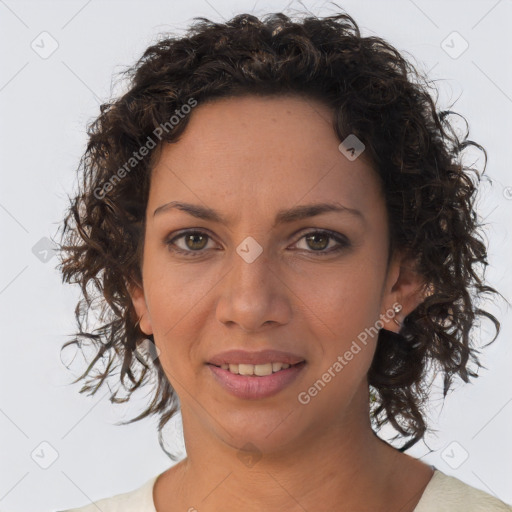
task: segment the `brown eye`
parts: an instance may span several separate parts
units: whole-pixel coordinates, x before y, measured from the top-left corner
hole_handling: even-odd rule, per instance
[[[314,233],[306,236],[305,238],[307,242],[309,247],[315,250],[323,250],[327,248],[329,244],[330,237],[323,233]]]
[[[188,256],[199,256],[207,251],[203,251],[211,238],[207,233],[200,231],[186,231],[165,242],[171,251]],[[180,241],[180,243],[176,242]]]
[[[208,236],[198,232],[199,233],[185,234],[184,237],[185,245],[190,249],[194,250],[198,250],[203,249],[206,245],[207,240]]]
[[[341,250],[350,246],[350,243],[344,235],[328,231],[320,231],[316,230],[305,234],[297,243],[303,240],[306,242],[306,246],[305,251],[308,252],[318,253],[319,256],[330,254]],[[329,247],[331,241],[335,241],[337,245]],[[301,250],[304,248],[298,248]]]

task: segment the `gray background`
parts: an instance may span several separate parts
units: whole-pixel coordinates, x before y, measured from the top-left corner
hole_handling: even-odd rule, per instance
[[[222,21],[244,11],[259,15],[291,8],[320,15],[332,14],[336,8],[325,2],[289,2],[197,0],[179,1],[29,1],[0,0],[0,41],[3,55],[0,67],[0,227],[1,231],[0,310],[2,331],[0,405],[0,511],[41,511],[67,508],[135,488],[172,464],[157,444],[156,417],[126,427],[114,424],[141,410],[149,395],[142,393],[128,406],[110,404],[106,387],[91,398],[78,393],[79,385],[68,385],[74,374],[62,366],[60,348],[75,329],[73,309],[79,296],[74,286],[62,285],[47,239],[54,236],[74,186],[75,170],[85,147],[85,126],[99,111],[99,103],[121,90],[112,86],[112,76],[134,62],[161,31],[182,32],[195,15]],[[439,105],[444,108],[456,101],[453,109],[468,118],[471,139],[483,145],[489,153],[487,172],[494,184],[482,186],[478,210],[487,223],[486,234],[490,244],[488,280],[511,300],[512,276],[505,266],[510,263],[512,202],[511,149],[512,80],[510,28],[512,0],[452,1],[352,1],[338,2],[358,22],[363,34],[384,37],[435,79],[440,91]],[[472,485],[512,503],[512,441],[511,314],[503,302],[486,305],[502,322],[502,335],[485,353],[484,362],[488,369],[471,385],[458,384],[443,406],[438,388],[433,390],[429,419],[437,434],[426,437],[432,452],[422,443],[408,452]],[[172,424],[165,430],[169,448],[183,447],[180,431]],[[482,153],[467,151],[466,164],[483,165]],[[488,325],[483,325],[482,338],[489,339]]]

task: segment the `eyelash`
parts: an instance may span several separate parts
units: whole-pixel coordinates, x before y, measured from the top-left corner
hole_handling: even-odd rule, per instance
[[[325,235],[334,240],[339,244],[338,246],[327,250],[316,251],[312,250],[306,250],[306,252],[312,253],[320,256],[324,256],[338,252],[350,246],[350,242],[343,236],[327,230],[316,230],[305,233],[296,243],[297,243],[304,238],[311,235]],[[172,252],[183,255],[186,257],[197,257],[205,253],[204,249],[195,251],[193,250],[183,250],[175,247],[175,241],[184,237],[187,235],[204,235],[208,237],[208,241],[213,238],[205,232],[200,230],[186,230],[178,235],[166,240],[165,243]]]

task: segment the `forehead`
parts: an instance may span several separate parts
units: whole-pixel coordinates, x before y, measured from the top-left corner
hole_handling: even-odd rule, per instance
[[[340,143],[333,129],[333,113],[327,106],[315,99],[290,96],[274,97],[244,96],[217,100],[196,106],[190,114],[189,124],[178,141],[165,146],[152,172],[150,204],[179,200],[201,201],[208,204],[213,200],[219,205],[230,205],[234,208],[282,207],[286,204],[331,200],[359,208],[369,207],[381,196],[377,175],[363,154],[351,162],[338,148]]]

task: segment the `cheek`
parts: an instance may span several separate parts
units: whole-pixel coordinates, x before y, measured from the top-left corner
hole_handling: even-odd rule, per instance
[[[374,324],[379,317],[380,311],[380,303],[384,269],[381,263],[373,261],[359,253],[344,263],[334,267],[317,272],[311,277],[302,280],[303,298],[307,297],[306,291],[308,290],[310,298],[304,300],[312,305],[318,315],[330,329],[332,333],[344,339],[355,336],[362,330]]]
[[[315,289],[320,290],[322,285],[323,289],[328,291],[318,295],[314,309],[308,315],[308,320],[314,327],[311,331],[313,342],[318,344],[311,351],[313,357],[309,374],[302,384],[299,399],[300,404],[314,403],[311,414],[315,415],[319,411],[329,410],[334,422],[339,413],[353,398],[356,393],[363,393],[366,388],[366,376],[373,359],[380,326],[377,322],[379,318],[379,282],[374,271],[353,267],[350,272],[339,272],[316,282]]]
[[[314,300],[304,299],[310,308],[308,315],[312,327],[313,340],[317,340],[318,346],[313,352],[317,354],[318,360],[312,367],[313,373],[319,377],[328,369],[338,377],[332,381],[342,382],[349,392],[365,376],[372,361],[380,327],[380,298],[385,266],[379,261],[375,261],[365,253],[359,252],[356,256],[328,271],[316,272],[311,283],[302,280],[303,290],[314,290]],[[341,388],[335,390],[335,385],[331,388],[334,393],[345,393]]]
[[[194,314],[208,294],[213,288],[221,275],[220,270],[210,268],[205,272],[206,266],[192,262],[194,261],[173,260],[171,254],[167,249],[160,247],[155,239],[148,244],[145,256],[144,280],[152,324],[155,329],[161,334],[167,333],[170,335],[180,327],[182,323],[189,323],[188,317]]]
[[[206,320],[202,317],[205,313],[204,306],[208,292],[214,286],[215,280],[210,284],[207,278],[197,276],[197,272],[175,265],[170,265],[168,261],[148,258],[145,279],[146,293],[148,308],[156,344],[160,352],[160,359],[172,383],[174,374],[180,381],[181,368],[184,362],[187,366],[195,345],[194,340],[198,339],[198,327]]]

